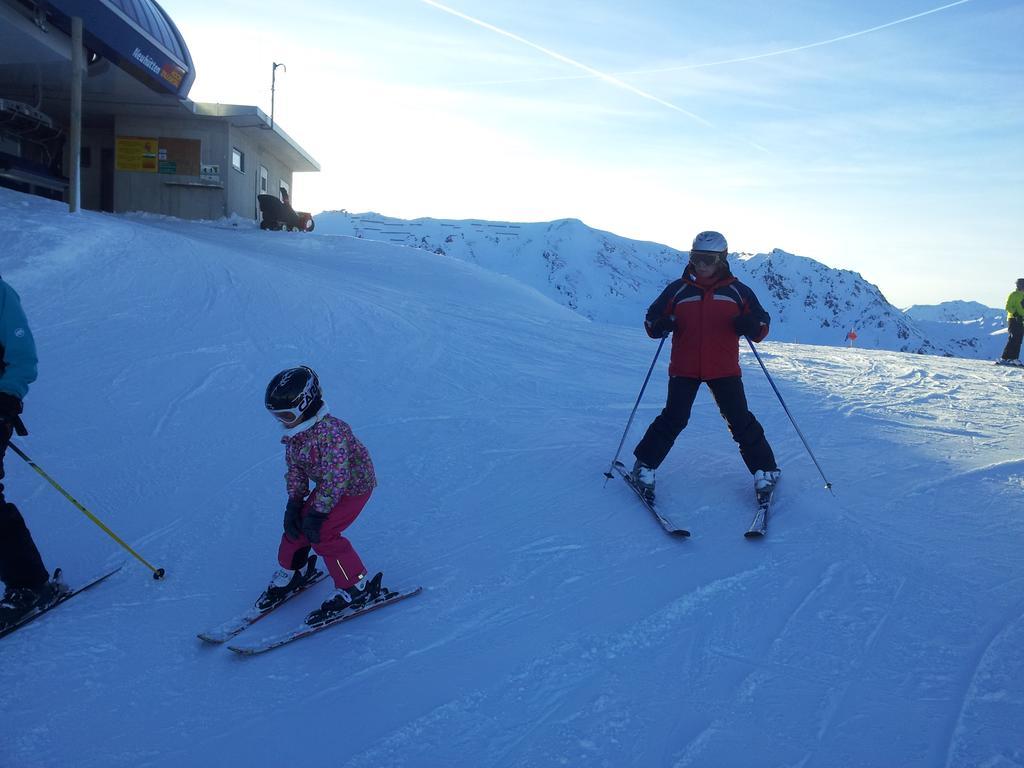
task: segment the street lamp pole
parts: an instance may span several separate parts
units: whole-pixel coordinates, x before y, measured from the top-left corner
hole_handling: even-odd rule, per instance
[[[274,106],[276,82],[276,70],[279,66],[286,72],[287,70],[285,64],[274,62],[272,70],[271,108],[270,125],[272,130],[274,126]]]

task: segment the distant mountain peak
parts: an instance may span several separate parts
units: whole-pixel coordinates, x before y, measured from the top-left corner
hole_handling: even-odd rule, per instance
[[[576,218],[530,223],[429,219],[401,220],[375,213],[355,214],[341,211],[319,214],[316,231],[391,242],[457,258],[519,280],[594,321],[639,326],[648,305],[668,283],[680,276],[689,254],[657,243],[634,240],[592,228]],[[993,310],[973,302],[947,302],[934,311],[914,306],[905,313],[888,302],[880,289],[855,271],[832,268],[813,259],[777,247],[766,253],[732,253],[729,262],[734,274],[753,289],[773,318],[771,339],[834,346],[846,345],[853,330],[859,347],[928,354],[985,357],[995,357],[1002,342],[993,338]],[[969,328],[969,316],[978,322]]]

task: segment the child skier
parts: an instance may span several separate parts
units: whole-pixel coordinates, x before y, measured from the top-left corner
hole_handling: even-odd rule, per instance
[[[373,601],[381,592],[381,572],[368,581],[365,567],[349,540],[340,534],[353,523],[368,501],[376,482],[373,466],[367,449],[355,436],[347,423],[331,415],[323,400],[318,376],[308,366],[285,369],[272,378],[266,390],[265,406],[280,422],[286,431],[281,441],[285,445],[287,501],[278,558],[282,569],[275,573],[266,591],[256,603],[260,610],[269,607],[313,578],[315,557],[309,554],[311,548],[322,557],[336,587],[335,592],[305,619],[310,624],[319,624],[349,608],[360,607]],[[311,479],[316,484],[311,493],[309,487]]]

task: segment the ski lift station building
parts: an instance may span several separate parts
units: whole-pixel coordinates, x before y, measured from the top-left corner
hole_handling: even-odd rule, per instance
[[[258,219],[257,195],[291,189],[294,173],[320,171],[319,163],[256,106],[192,102],[187,98],[196,73],[187,45],[173,21],[155,0],[0,0],[0,185],[69,202],[70,210],[81,208],[113,212],[144,211],[192,219],[216,219],[232,215]]]

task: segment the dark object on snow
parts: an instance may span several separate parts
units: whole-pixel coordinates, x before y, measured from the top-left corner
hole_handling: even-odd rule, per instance
[[[266,230],[295,230],[309,232],[314,230],[315,223],[311,214],[307,212],[297,212],[287,203],[272,195],[260,194],[258,199],[261,215],[260,228]]]
[[[65,584],[62,579],[61,569],[55,569],[53,578],[49,583],[49,599],[36,604],[19,617],[15,618],[11,616],[0,621],[0,638],[5,636],[33,621],[72,597],[100,583],[122,569],[124,562],[109,571],[88,581],[76,588],[72,588]]]

